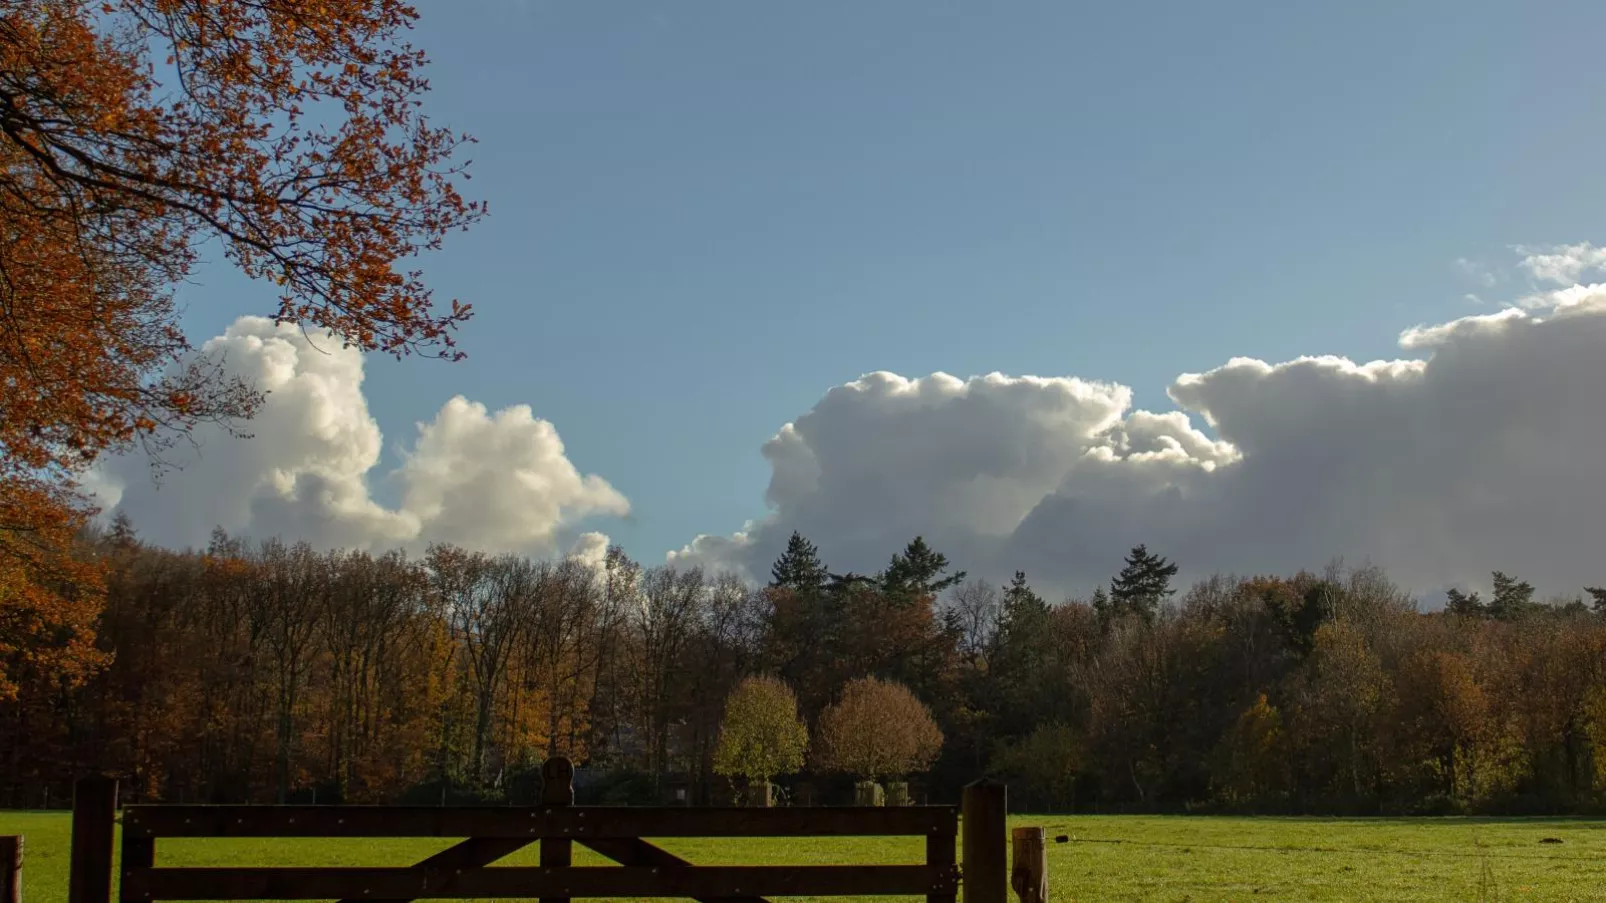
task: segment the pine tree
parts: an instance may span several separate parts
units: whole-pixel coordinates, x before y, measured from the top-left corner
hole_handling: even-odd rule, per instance
[[[1107,626],[1114,613],[1110,597],[1103,587],[1099,586],[1095,589],[1091,599],[1091,606],[1094,610],[1101,626]]]
[[[771,568],[772,607],[768,630],[774,658],[773,666],[782,678],[795,687],[807,715],[812,718],[829,699],[829,695],[840,682],[836,660],[840,658],[846,624],[844,595],[819,555],[817,547],[795,530],[789,538],[785,551]]]
[[[1054,654],[1054,642],[1050,626],[1051,611],[1047,602],[1028,585],[1024,572],[1017,571],[1009,585],[1005,587],[996,631],[987,654],[987,674],[991,697],[988,708],[995,717],[995,730],[1004,735],[1016,735],[1030,731],[1046,707],[1044,691],[1049,662]]]
[[[1498,620],[1511,621],[1516,620],[1532,606],[1533,586],[1525,582],[1520,582],[1502,572],[1496,571],[1492,573],[1493,592],[1488,608],[1490,615]]]
[[[918,536],[906,546],[904,551],[893,556],[888,566],[878,578],[883,590],[891,594],[905,594],[915,596],[929,595],[934,596],[962,582],[967,575],[963,570],[943,577],[950,564],[946,556],[932,549],[922,537]]]
[[[1017,571],[1009,585],[1004,589],[1000,631],[1041,623],[1040,619],[1048,615],[1049,609],[1046,601],[1029,586],[1024,571]]]
[[[1592,598],[1592,608],[1598,614],[1606,615],[1606,588],[1596,587],[1586,587],[1585,590]]]
[[[790,537],[785,552],[773,563],[771,586],[807,593],[820,591],[825,587],[829,574],[818,553],[817,547],[795,530]]]
[[[1488,613],[1488,609],[1476,591],[1467,595],[1454,587],[1446,591],[1447,600],[1446,607],[1447,612],[1465,617],[1485,617]]]
[[[1148,551],[1144,544],[1134,547],[1125,560],[1125,567],[1111,583],[1110,604],[1114,612],[1119,615],[1136,614],[1148,622],[1153,621],[1162,603],[1175,593],[1169,582],[1178,572],[1178,565]]]
[[[114,547],[125,550],[135,548],[140,544],[131,520],[125,511],[119,510],[114,517],[109,535],[111,543]]]
[[[989,652],[989,661],[1000,666],[1013,665],[1030,656],[1025,650],[1034,650],[1046,634],[1050,609],[1045,600],[1028,585],[1024,572],[1017,570],[1011,582],[1004,590],[997,626]],[[1030,667],[1037,667],[1040,663],[1032,662]]]

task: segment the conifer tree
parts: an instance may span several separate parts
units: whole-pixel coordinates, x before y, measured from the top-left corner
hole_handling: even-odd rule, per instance
[[[1029,732],[1042,709],[1046,669],[1054,654],[1054,641],[1050,626],[1051,611],[1046,601],[1030,587],[1023,572],[1017,570],[1011,582],[1004,590],[997,628],[988,652],[988,676],[993,696],[989,705],[999,730],[1007,734]]]
[[[795,530],[789,538],[786,550],[772,566],[770,587],[789,589],[800,592],[817,592],[825,587],[829,575],[826,567],[820,558],[817,547]]]
[[[1106,626],[1114,613],[1112,604],[1109,595],[1103,587],[1099,586],[1095,589],[1090,602],[1101,626]]]
[[[139,543],[136,531],[129,516],[125,511],[119,510],[114,517],[108,538],[113,546],[120,549],[130,549],[136,547]]]
[[[1485,617],[1488,613],[1487,607],[1481,600],[1479,593],[1475,592],[1468,594],[1457,589],[1453,588],[1446,591],[1447,600],[1446,605],[1446,611],[1450,613],[1465,617]]]
[[[1488,613],[1497,620],[1512,621],[1517,619],[1532,606],[1533,586],[1526,582],[1522,582],[1499,571],[1493,571],[1492,576],[1492,597],[1488,606]]]
[[[769,598],[773,601],[768,626],[772,666],[781,678],[795,688],[807,716],[811,719],[827,701],[840,680],[836,663],[841,655],[843,633],[847,626],[843,613],[842,595],[834,586],[835,577],[820,558],[816,545],[794,530],[785,550],[772,566]]]
[[[1011,583],[1004,589],[999,632],[1016,632],[1037,627],[1049,613],[1049,608],[1045,600],[1030,587],[1023,571],[1016,571]]]
[[[887,568],[878,576],[883,590],[891,594],[926,595],[934,596],[962,582],[967,575],[963,570],[944,576],[950,564],[946,556],[932,549],[921,536],[916,536],[901,553],[894,554]]]
[[[1152,623],[1162,603],[1175,593],[1169,581],[1178,573],[1178,566],[1162,557],[1149,552],[1143,544],[1134,547],[1125,560],[1125,566],[1118,576],[1112,580],[1110,591],[1110,606],[1117,615],[1135,614]]]

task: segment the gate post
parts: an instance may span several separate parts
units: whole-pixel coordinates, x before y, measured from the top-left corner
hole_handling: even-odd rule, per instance
[[[964,903],[1008,903],[1009,884],[1006,816],[1007,788],[1003,783],[985,778],[964,787],[962,801],[962,857],[961,869]]]
[[[110,903],[117,799],[117,782],[114,778],[92,777],[78,780],[74,787],[68,903]]]
[[[559,756],[548,760],[542,765],[542,806],[551,808],[572,806],[574,801],[573,776],[573,764],[568,758]],[[543,868],[556,868],[567,867],[572,864],[572,839],[542,838],[540,842],[540,863]],[[541,898],[541,903],[570,903],[570,897],[557,898]]]
[[[0,836],[0,903],[22,903],[22,887],[21,880],[23,861],[23,836]]]

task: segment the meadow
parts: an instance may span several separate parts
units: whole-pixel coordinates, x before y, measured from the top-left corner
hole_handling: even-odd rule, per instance
[[[1606,899],[1606,819],[1361,819],[1099,816],[1017,816],[1011,825],[1039,825],[1071,841],[1048,846],[1051,892],[1054,903],[1093,901],[1526,901],[1581,901]],[[449,844],[442,840],[167,840],[158,843],[159,865],[405,865]],[[660,845],[699,864],[916,863],[923,849],[918,838],[844,839],[664,840]],[[65,813],[0,812],[0,833],[25,835],[24,899],[29,903],[65,903],[71,818]],[[535,846],[505,859],[501,864],[535,864]],[[606,864],[577,849],[576,864]]]

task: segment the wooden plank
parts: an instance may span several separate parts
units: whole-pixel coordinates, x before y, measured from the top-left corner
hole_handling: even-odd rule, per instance
[[[19,835],[0,836],[0,903],[22,903],[22,888],[21,879],[23,860],[23,838]]]
[[[445,899],[561,896],[584,897],[684,897],[921,895],[951,889],[951,876],[938,874],[926,865],[905,866],[797,866],[658,868],[620,867],[574,867],[563,869],[508,867],[456,869],[316,868],[160,868],[132,870],[125,879],[135,900],[380,899]]]
[[[427,858],[418,863],[414,868],[434,869],[458,869],[484,867],[528,845],[531,841],[525,838],[471,838]],[[399,898],[383,900],[352,898],[339,903],[408,903],[412,898]],[[126,897],[123,903],[129,903]]]
[[[110,903],[114,854],[117,796],[117,783],[114,778],[82,778],[76,782],[74,792],[69,875],[68,903]]]
[[[570,807],[574,804],[573,769],[571,761],[565,757],[553,757],[542,764],[542,792],[541,803],[546,807]],[[540,839],[540,865],[545,868],[560,868],[572,865],[572,840],[565,838],[549,838]],[[570,897],[542,897],[539,903],[570,903]]]
[[[690,862],[643,840],[632,838],[594,839],[581,842],[584,846],[625,866],[654,868],[681,868],[694,867]],[[698,897],[699,903],[771,903],[763,896],[741,896],[737,897]]]
[[[954,832],[929,834],[926,839],[926,862],[932,868],[942,870],[955,876],[957,885],[956,842]],[[944,892],[927,894],[927,903],[956,903],[957,894],[951,889]]]
[[[124,831],[143,837],[484,837],[565,838],[787,836],[907,836],[954,832],[958,816],[953,807],[872,807],[759,809],[733,808],[535,807],[223,806],[159,806],[132,806],[124,812]]]
[[[962,864],[964,903],[1008,903],[1009,882],[1008,863],[1008,841],[1006,823],[1007,801],[1005,784],[984,778],[965,787],[962,802],[963,807]]]

